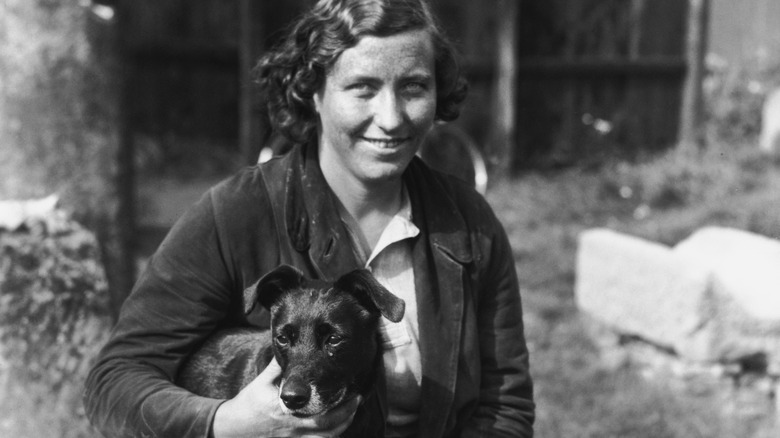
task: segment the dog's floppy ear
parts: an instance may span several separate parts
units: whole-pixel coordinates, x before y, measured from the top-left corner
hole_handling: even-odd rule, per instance
[[[359,269],[348,273],[339,278],[334,284],[334,287],[345,292],[352,294],[362,305],[370,310],[378,310],[384,317],[393,322],[398,322],[402,319],[405,309],[405,302],[394,295],[378,282],[368,270],[364,269]]]
[[[296,268],[288,265],[281,265],[265,275],[245,290],[243,294],[244,298],[244,310],[245,314],[249,314],[254,308],[258,302],[264,307],[268,309],[278,298],[283,292],[300,286],[303,280],[303,273]]]

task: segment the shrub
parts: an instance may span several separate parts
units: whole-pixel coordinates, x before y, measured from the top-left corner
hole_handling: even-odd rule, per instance
[[[714,136],[720,140],[730,142],[754,141],[760,132],[762,106],[767,93],[780,85],[780,58],[766,57],[750,60],[735,66],[731,66],[711,56],[708,60],[710,73],[705,82],[705,108],[708,124]]]
[[[0,375],[6,383],[2,389],[6,397],[0,402],[0,436],[87,436],[89,430],[81,404],[81,395],[85,376],[99,347],[103,344],[110,329],[107,306],[107,287],[94,235],[73,223],[69,230],[55,234],[36,228],[20,232],[0,231],[0,365]]]

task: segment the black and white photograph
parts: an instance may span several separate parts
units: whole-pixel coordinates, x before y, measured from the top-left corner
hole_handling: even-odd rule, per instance
[[[282,437],[415,438],[777,438],[780,427],[780,0],[0,0],[0,438],[197,438]]]

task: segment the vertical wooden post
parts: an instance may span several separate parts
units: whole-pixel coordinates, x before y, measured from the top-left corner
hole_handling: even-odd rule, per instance
[[[710,0],[689,0],[686,55],[687,67],[687,72],[684,84],[680,115],[680,122],[678,140],[681,147],[693,149],[699,149],[705,147],[705,139],[703,125],[703,92],[702,87],[705,71],[705,58],[707,50],[707,40],[710,5]]]
[[[240,20],[239,55],[239,138],[242,161],[246,164],[252,164],[256,162],[261,148],[261,118],[254,112],[256,100],[252,80],[252,69],[263,46],[263,32],[260,9],[264,2],[251,0],[240,0],[239,7]]]
[[[579,78],[575,75],[567,75],[561,83],[563,90],[561,98],[564,110],[561,116],[560,133],[557,140],[554,140],[547,158],[554,162],[560,160],[569,161],[574,154],[582,154],[582,146],[577,135],[581,122],[582,114],[578,114],[581,107],[580,101],[582,93]],[[563,47],[563,59],[572,64],[576,62],[577,55],[577,43],[581,38],[582,32],[578,24],[583,14],[582,10],[587,7],[580,2],[568,2],[568,6],[564,11],[567,33]]]
[[[641,48],[643,37],[644,28],[643,17],[646,6],[646,0],[632,0],[630,8],[630,23],[629,46],[629,59],[634,60],[639,59],[641,55]]]
[[[132,103],[135,99],[135,88],[132,83],[135,70],[135,60],[130,56],[127,43],[128,0],[117,1],[117,22],[120,63],[122,75],[120,79],[119,117],[119,149],[117,155],[117,159],[119,163],[117,177],[117,192],[119,201],[116,214],[116,221],[119,237],[119,247],[117,277],[117,282],[113,297],[113,306],[117,316],[120,307],[130,293],[135,283],[136,272],[135,259],[136,220],[135,195],[136,184],[135,167],[135,146],[133,137],[132,114]]]
[[[496,0],[497,22],[496,80],[494,82],[494,91],[495,113],[492,140],[489,150],[489,161],[493,168],[493,178],[499,180],[508,176],[511,172],[517,145],[517,133],[516,129],[517,115],[517,105],[516,98],[517,94],[518,64],[516,42],[518,35],[519,0]]]
[[[115,319],[118,315],[120,307],[131,291],[136,278],[135,241],[137,236],[135,199],[136,179],[134,161],[135,152],[131,111],[135,90],[132,83],[135,69],[135,61],[129,53],[127,41],[128,36],[127,25],[129,10],[128,0],[116,1],[116,42],[119,55],[119,88],[117,117],[118,143],[116,159],[117,169],[115,180],[115,190],[117,197],[117,205],[114,218],[109,226],[109,234],[106,245],[109,250],[107,265],[109,280],[111,305]]]

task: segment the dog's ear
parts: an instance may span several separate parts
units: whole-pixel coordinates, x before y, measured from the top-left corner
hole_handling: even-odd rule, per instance
[[[271,305],[278,299],[282,292],[301,286],[304,277],[302,272],[296,268],[288,265],[281,265],[265,275],[245,290],[243,294],[244,300],[244,310],[245,314],[249,314],[254,308],[258,302],[265,308],[270,309]]]
[[[334,287],[351,294],[366,308],[377,311],[389,320],[393,322],[400,322],[405,312],[405,302],[394,295],[377,281],[371,273],[365,269],[359,269],[348,273],[339,278],[334,284]]]

